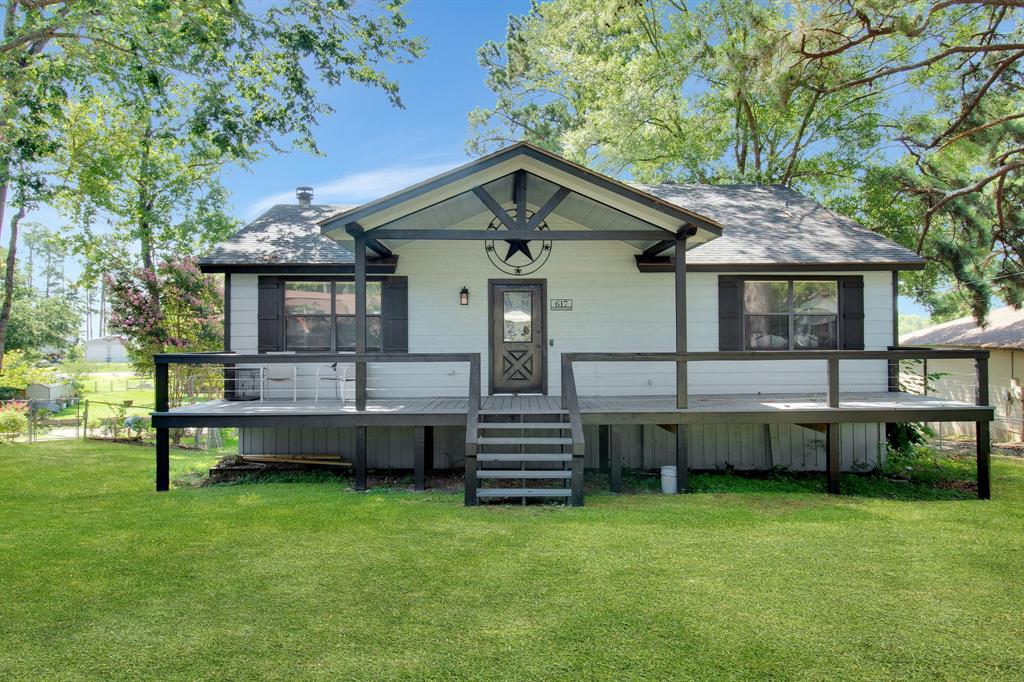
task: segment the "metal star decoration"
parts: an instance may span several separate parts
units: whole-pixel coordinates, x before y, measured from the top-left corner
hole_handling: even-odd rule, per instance
[[[534,260],[531,252],[528,246],[531,240],[515,239],[507,239],[506,241],[509,245],[507,254],[504,260],[508,262],[514,254],[521,252],[531,261]]]

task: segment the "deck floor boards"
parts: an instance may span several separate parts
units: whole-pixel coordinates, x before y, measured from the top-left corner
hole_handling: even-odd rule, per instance
[[[731,422],[758,423],[846,422],[867,421],[900,421],[904,418],[924,419],[931,415],[933,421],[971,421],[984,418],[983,412],[993,408],[980,408],[966,402],[895,392],[841,393],[839,408],[828,408],[824,394],[690,395],[687,410],[676,409],[674,396],[592,396],[580,398],[580,412],[588,423],[727,423]],[[196,423],[204,417],[214,417],[222,423],[233,417],[252,423],[261,418],[320,418],[339,417],[342,422],[364,420],[367,416],[375,423],[401,425],[405,416],[410,423],[425,423],[435,416],[438,423],[458,424],[468,411],[467,398],[446,397],[368,399],[365,413],[357,412],[354,401],[330,399],[317,401],[301,400],[236,401],[216,400],[174,408],[164,415],[191,419]],[[560,409],[560,398],[556,396],[527,395],[523,396],[500,395],[483,397],[481,410],[507,414],[542,413]]]

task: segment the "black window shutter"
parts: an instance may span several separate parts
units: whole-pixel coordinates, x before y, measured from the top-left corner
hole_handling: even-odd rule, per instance
[[[842,277],[840,281],[842,291],[840,299],[841,321],[841,348],[848,350],[864,350],[864,287],[863,278],[859,276]]]
[[[383,352],[408,352],[408,282],[406,277],[386,277],[383,282],[382,290],[383,324]]]
[[[719,351],[736,351],[743,350],[742,295],[742,280],[724,277],[719,277]]]
[[[284,351],[283,335],[284,331],[283,318],[283,305],[282,278],[275,276],[260,276],[258,282],[258,352]]]

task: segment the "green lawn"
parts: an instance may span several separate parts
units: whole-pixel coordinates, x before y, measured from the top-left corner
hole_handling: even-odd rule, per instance
[[[685,495],[588,496],[587,507],[465,508],[456,494],[371,491],[350,493],[344,482],[239,484],[152,493],[152,450],[82,442],[0,446],[0,679],[1020,679],[1024,673],[1024,462],[996,457],[992,499],[906,501],[875,496],[828,497],[801,489],[743,479],[734,491]],[[174,453],[172,474],[204,468],[211,456]],[[706,476],[696,480],[702,490],[729,491],[731,476]]]

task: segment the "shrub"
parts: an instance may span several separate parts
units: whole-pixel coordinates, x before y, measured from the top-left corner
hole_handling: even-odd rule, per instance
[[[28,418],[25,412],[14,409],[4,409],[0,411],[0,440],[9,442],[21,434],[26,432],[28,428]]]

